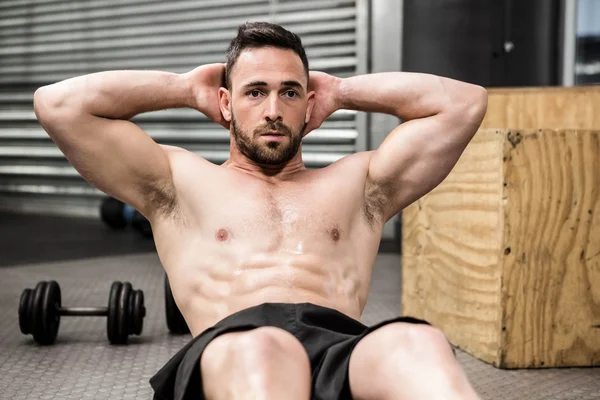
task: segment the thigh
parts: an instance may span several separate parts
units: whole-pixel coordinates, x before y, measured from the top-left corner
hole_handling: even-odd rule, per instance
[[[225,337],[230,334],[255,331],[260,332],[267,332],[267,328],[276,326],[288,330],[288,326],[294,326],[292,323],[296,314],[295,306],[278,304],[265,303],[257,306],[242,310],[225,318],[212,327],[194,338],[181,349],[151,378],[150,382],[157,398],[201,399],[203,383],[201,379],[201,366],[211,360],[215,361],[219,359],[219,342],[227,349]],[[282,335],[290,339],[290,335],[277,331],[276,335],[277,341]],[[231,338],[243,335],[230,335]],[[211,349],[205,353],[210,344]],[[223,336],[223,340],[216,340]]]
[[[378,338],[371,335],[385,326],[400,321],[407,322],[428,324],[424,321],[407,317],[398,317],[393,319],[387,320],[370,327],[365,327],[355,334],[351,335],[344,335],[345,339],[340,340],[333,344],[331,344],[319,359],[315,366],[313,373],[313,390],[315,394],[315,399],[321,400],[322,399],[352,399],[352,395],[350,387],[350,379],[349,372],[351,360],[355,365],[357,360],[355,349],[359,346],[363,348],[368,348],[365,343]],[[370,382],[373,377],[373,371],[369,371],[367,367],[359,371],[365,379],[366,383]]]
[[[427,376],[416,372],[419,366],[425,365],[432,368],[430,372],[444,361],[454,357],[451,346],[441,331],[423,321],[411,319],[409,323],[404,321],[395,321],[370,332],[357,343],[350,356],[348,371],[350,389],[354,400],[369,400],[389,396],[390,391],[404,379],[408,381],[427,381]],[[396,394],[394,398],[403,398]]]

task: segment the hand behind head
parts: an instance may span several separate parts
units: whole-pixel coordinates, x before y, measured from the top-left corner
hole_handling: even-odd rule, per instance
[[[219,90],[224,83],[225,67],[225,63],[216,63],[214,64],[209,64],[198,67],[188,72],[184,75],[188,77],[191,83],[196,103],[196,109],[204,114],[213,121],[229,129],[230,125],[229,121],[225,120],[221,112],[219,104]]]
[[[339,87],[341,82],[340,78],[318,71],[310,71],[309,84],[309,92],[314,91],[315,95],[314,100],[314,104],[309,121],[303,134],[306,135],[313,130],[319,128],[328,117],[340,108],[339,101]]]

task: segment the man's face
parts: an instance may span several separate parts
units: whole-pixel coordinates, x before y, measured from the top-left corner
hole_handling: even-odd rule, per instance
[[[277,165],[285,163],[292,159],[298,152],[306,124],[309,119],[313,95],[307,93],[307,79],[300,57],[293,51],[274,48],[247,49],[240,54],[231,75],[230,101],[229,106],[233,138],[238,149],[244,156],[257,163],[267,165]]]

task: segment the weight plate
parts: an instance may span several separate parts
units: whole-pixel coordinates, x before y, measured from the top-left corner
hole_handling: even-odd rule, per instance
[[[58,332],[60,321],[61,293],[59,285],[56,281],[51,281],[47,283],[42,302],[42,310],[44,331],[44,335],[45,344],[51,344],[55,342]]]
[[[107,334],[110,344],[117,344],[119,336],[118,323],[118,318],[119,298],[121,290],[122,284],[121,282],[116,281],[112,283],[109,296],[108,306],[107,329]]]
[[[164,286],[165,296],[165,307],[167,323],[167,327],[171,333],[180,334],[185,334],[190,332],[186,322],[181,313],[174,299],[170,286],[167,275],[165,274]]]
[[[47,282],[42,281],[37,284],[35,289],[33,293],[32,320],[32,333],[35,341],[39,344],[44,344],[45,339],[44,324],[43,308],[42,301],[43,303],[44,292],[47,286]]]
[[[134,328],[134,317],[133,319],[134,313],[133,306],[135,295],[135,290],[132,289],[131,294],[130,294],[127,306],[127,312],[129,317],[127,320],[126,326],[126,330],[127,334],[133,334]]]
[[[121,291],[119,299],[119,314],[118,318],[119,332],[119,340],[118,344],[126,344],[128,339],[129,332],[128,331],[128,324],[130,323],[129,308],[130,297],[132,293],[132,285],[128,282],[124,282],[123,286],[121,287]]]
[[[22,293],[20,298],[18,316],[19,314],[19,325],[20,329],[23,334],[31,334],[31,322],[29,310],[30,298],[32,291],[31,289],[27,288]]]
[[[26,320],[28,321],[29,333],[33,335],[34,313],[35,288],[30,294],[28,303],[27,310]]]
[[[133,298],[133,311],[132,316],[133,326],[132,333],[136,335],[140,335],[143,329],[143,320],[145,316],[144,295],[143,290],[135,290]]]

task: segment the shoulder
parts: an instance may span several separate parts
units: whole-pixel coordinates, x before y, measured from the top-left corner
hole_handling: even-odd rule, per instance
[[[348,172],[351,171],[357,173],[362,172],[366,178],[368,170],[369,163],[373,153],[373,151],[364,151],[362,152],[358,152],[344,157],[336,161],[326,168],[338,171],[343,170]]]
[[[365,151],[350,155],[339,160],[331,165],[332,170],[338,170],[334,175],[344,180],[344,182],[352,182],[361,200],[362,214],[369,226],[374,227],[378,226],[384,222],[384,212],[387,201],[387,194],[378,186],[369,181],[369,167],[374,151]]]
[[[324,168],[328,180],[332,180],[338,183],[335,187],[345,187],[360,198],[364,199],[365,188],[367,183],[369,165],[373,151],[366,151],[364,152],[358,152],[344,157]]]
[[[187,166],[191,163],[195,163],[197,168],[201,168],[203,166],[217,166],[194,152],[181,147],[174,146],[168,145],[159,145],[163,150],[167,156],[173,173],[182,166]]]
[[[186,197],[186,188],[191,187],[200,187],[206,184],[206,180],[213,174],[208,171],[212,168],[217,170],[218,166],[190,150],[180,147],[160,144],[160,146],[166,155],[169,163],[171,178],[171,183],[170,187],[160,191],[161,193],[155,196],[156,200],[154,203],[155,217],[169,218],[181,214],[181,209]]]
[[[385,206],[387,203],[387,194],[378,186],[373,184],[369,178],[369,166],[375,151],[364,151],[352,154],[341,159],[331,165],[332,170],[338,171],[332,174],[345,183],[343,184],[351,184],[353,193],[355,194],[360,211],[359,214],[368,227],[375,230],[380,229],[385,221]]]
[[[321,173],[329,180],[339,181],[345,185],[350,185],[359,189],[363,188],[367,178],[369,162],[370,162],[372,151],[368,151],[366,152],[359,152],[343,157],[327,166],[320,169]]]
[[[195,157],[195,153],[181,147],[169,145],[160,144],[159,146],[160,146],[168,157],[175,157],[190,156],[194,155]]]

